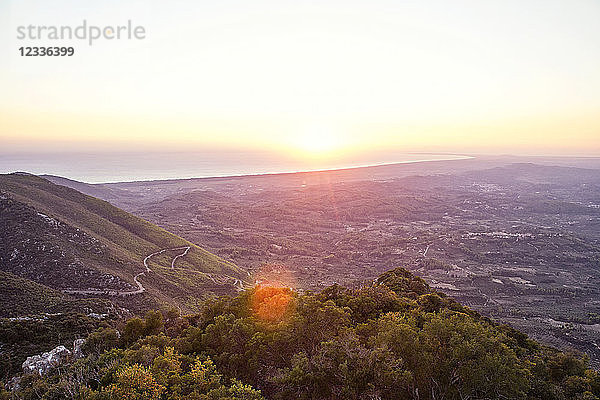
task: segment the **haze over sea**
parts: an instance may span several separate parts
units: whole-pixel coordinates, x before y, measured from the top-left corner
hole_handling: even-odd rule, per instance
[[[270,152],[227,151],[153,152],[51,153],[24,153],[0,154],[0,173],[21,172],[55,175],[89,183],[113,182],[243,175],[320,170],[395,163],[463,159],[469,156],[444,154],[410,153],[391,153],[372,155],[366,155],[333,159],[329,158],[321,160],[314,158],[308,162],[305,158],[292,159],[288,156]]]

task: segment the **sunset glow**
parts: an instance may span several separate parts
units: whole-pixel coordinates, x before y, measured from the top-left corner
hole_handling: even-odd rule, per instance
[[[439,0],[422,3],[385,2],[344,4],[343,12],[335,2],[310,3],[276,2],[221,4],[199,3],[183,8],[151,0],[143,13],[135,3],[92,4],[30,0],[3,2],[0,9],[6,39],[0,45],[5,56],[0,63],[0,140],[5,151],[73,149],[203,150],[210,148],[256,148],[287,152],[309,158],[334,156],[349,151],[380,148],[389,150],[535,154],[571,154],[592,155],[600,153],[600,55],[597,50],[599,2],[585,1],[575,3],[533,1],[521,3],[463,1],[451,4]],[[14,52],[21,45],[15,28],[32,23],[31,9],[37,10],[33,23],[44,25],[76,24],[85,19],[95,25],[121,24],[129,19],[145,28],[144,40],[98,41],[92,46],[78,44],[78,54],[68,60],[57,58],[24,59]]]
[[[339,137],[333,129],[325,125],[310,125],[301,130],[296,137],[296,145],[300,151],[309,156],[321,156],[341,150],[342,144],[343,144]]]
[[[134,0],[0,0],[0,343],[0,400],[38,398],[174,400],[187,399],[269,400],[294,399],[331,400],[600,399],[600,0],[317,0]]]

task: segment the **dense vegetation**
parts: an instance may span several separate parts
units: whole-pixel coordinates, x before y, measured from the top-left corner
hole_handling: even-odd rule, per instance
[[[117,330],[105,327],[91,333],[85,345],[85,357],[45,377],[24,376],[18,385],[21,389],[11,394],[18,398],[171,399],[498,399],[597,399],[600,394],[600,375],[587,367],[585,357],[560,352],[540,345],[514,329],[497,324],[429,288],[425,282],[402,269],[396,269],[381,276],[375,284],[354,290],[332,286],[319,293],[298,294],[287,288],[258,287],[233,298],[224,297],[206,302],[200,314],[181,316],[176,312],[149,312],[144,319],[132,318]]]

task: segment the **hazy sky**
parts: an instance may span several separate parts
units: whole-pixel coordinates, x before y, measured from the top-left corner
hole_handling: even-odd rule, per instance
[[[279,1],[130,1],[0,0],[0,147],[6,151],[29,149],[45,151],[57,148],[144,149],[255,148],[326,154],[331,150],[398,149],[404,151],[429,151],[600,155],[600,1]],[[147,32],[144,40],[99,41],[90,46],[84,41],[17,41],[17,25],[80,25],[83,19],[94,25],[142,24]],[[74,45],[74,57],[20,57],[18,49],[21,45]]]

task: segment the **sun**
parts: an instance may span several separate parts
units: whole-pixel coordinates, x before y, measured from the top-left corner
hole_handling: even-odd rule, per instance
[[[308,125],[303,128],[296,134],[295,141],[295,146],[304,153],[311,155],[321,155],[333,152],[339,148],[342,143],[335,131],[330,127],[323,124],[317,125]]]

